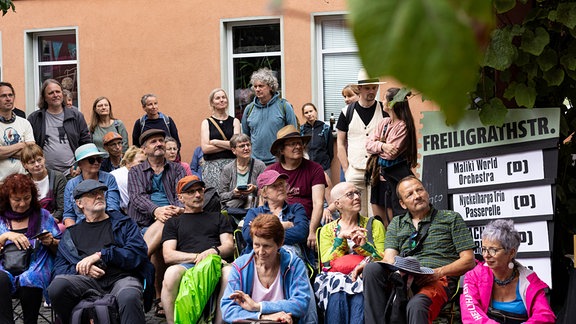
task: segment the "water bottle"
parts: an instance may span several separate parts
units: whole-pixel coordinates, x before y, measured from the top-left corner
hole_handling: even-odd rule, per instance
[[[330,127],[332,133],[334,131],[334,127],[335,121],[334,113],[331,113],[330,120]]]

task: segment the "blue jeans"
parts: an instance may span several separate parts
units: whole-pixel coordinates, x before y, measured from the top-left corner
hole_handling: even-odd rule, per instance
[[[327,308],[325,314],[324,324],[337,324],[360,323],[364,323],[364,301],[363,294],[359,294],[349,295],[344,292],[340,292],[330,295]]]

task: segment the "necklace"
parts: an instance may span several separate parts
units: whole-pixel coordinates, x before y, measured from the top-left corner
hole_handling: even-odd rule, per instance
[[[501,281],[494,276],[494,282],[499,286],[505,286],[512,282],[514,279],[517,273],[517,271],[516,266],[512,272],[511,276],[506,279]]]

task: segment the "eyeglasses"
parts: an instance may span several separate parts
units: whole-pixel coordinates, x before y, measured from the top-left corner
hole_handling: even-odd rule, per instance
[[[196,189],[191,189],[181,193],[191,195],[196,195],[198,193],[204,193],[205,189],[206,188],[201,187]]]
[[[337,199],[338,200],[344,197],[349,198],[347,199],[353,200],[356,194],[360,199],[361,197],[361,192],[357,190],[354,191],[351,191],[346,193]]]
[[[106,146],[121,146],[124,144],[120,141],[115,142],[107,143]]]
[[[98,163],[102,163],[103,159],[102,157],[89,157],[85,160],[89,161],[87,162],[92,165],[96,163],[96,162]]]
[[[299,146],[303,147],[304,145],[302,141],[295,141],[297,142],[285,143],[284,146],[288,147],[293,148],[297,146]]]
[[[273,188],[277,190],[286,186],[286,182],[284,181],[278,181],[266,186],[272,188]]]
[[[482,255],[487,254],[493,257],[499,252],[497,251],[504,250],[504,248],[496,248],[492,247],[488,248],[482,247],[481,250]]]
[[[238,144],[235,148],[237,149],[241,149],[248,148],[252,146],[251,143],[246,143],[242,144]]]

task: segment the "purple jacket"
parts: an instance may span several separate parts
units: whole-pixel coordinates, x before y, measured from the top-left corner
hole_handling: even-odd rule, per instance
[[[493,274],[491,269],[483,263],[479,263],[476,267],[467,273],[464,280],[463,293],[460,298],[460,304],[462,320],[463,323],[497,323],[496,321],[489,319],[486,314],[491,300],[493,281]],[[539,279],[535,272],[517,263],[519,275],[520,294],[526,308],[529,320],[524,323],[555,323],[556,318],[548,303],[545,292],[548,287],[543,281]]]

